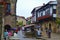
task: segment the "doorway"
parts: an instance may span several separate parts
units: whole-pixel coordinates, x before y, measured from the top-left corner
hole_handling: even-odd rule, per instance
[[[11,30],[11,26],[8,24],[4,26],[4,30],[8,30],[7,31]]]

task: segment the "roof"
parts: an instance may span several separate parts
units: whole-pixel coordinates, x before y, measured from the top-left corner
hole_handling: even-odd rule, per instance
[[[36,7],[30,12],[32,13],[42,7],[40,6]]]
[[[16,16],[20,18],[26,18],[23,16]]]
[[[23,26],[26,27],[24,28],[34,26],[36,24],[29,24],[31,25],[27,25]]]
[[[22,18],[26,20],[24,16],[18,16],[16,17]]]
[[[31,16],[27,18],[25,19],[28,20],[32,18],[32,16]]]
[[[42,9],[46,6],[48,5],[55,4],[57,5],[57,1],[51,1],[49,2],[45,5],[41,6],[37,11]]]

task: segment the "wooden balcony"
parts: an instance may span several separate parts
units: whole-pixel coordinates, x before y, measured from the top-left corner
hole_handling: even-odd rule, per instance
[[[50,15],[44,15],[46,16],[39,17],[37,18],[38,22],[40,20],[42,20],[53,17]]]

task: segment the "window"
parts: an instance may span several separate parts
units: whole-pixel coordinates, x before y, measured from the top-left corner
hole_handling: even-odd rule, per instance
[[[48,9],[50,8],[46,9],[45,14],[48,15],[50,14],[50,9]]]
[[[6,15],[10,15],[11,7],[11,6],[9,2],[7,5],[6,11]]]
[[[43,16],[43,13],[41,13],[41,16]]]
[[[56,6],[53,6],[53,9],[56,9]]]
[[[38,18],[39,16],[39,11],[38,13]]]
[[[52,15],[52,11],[53,11],[51,6],[50,9],[50,15]]]
[[[45,11],[43,11],[43,17],[45,15]]]
[[[11,5],[9,4],[7,4],[7,12],[9,13],[11,9]]]
[[[53,13],[56,14],[56,9],[53,9]]]
[[[41,17],[41,13],[43,12],[39,12],[39,17]]]

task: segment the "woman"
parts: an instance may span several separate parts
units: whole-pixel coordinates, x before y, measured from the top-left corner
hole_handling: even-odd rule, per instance
[[[8,37],[11,37],[12,36],[12,32],[10,30],[8,33]]]

